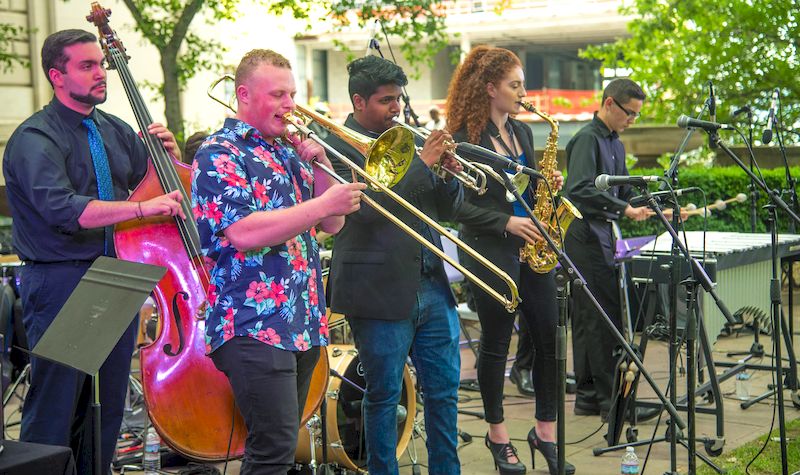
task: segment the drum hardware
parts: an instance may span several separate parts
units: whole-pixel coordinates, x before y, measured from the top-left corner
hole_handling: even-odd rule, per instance
[[[315,414],[306,422],[306,428],[309,434],[309,444],[311,459],[308,466],[311,471],[312,475],[316,475],[317,471],[316,454],[316,449],[317,445],[322,446],[321,441],[316,437],[320,434],[321,420],[319,415]]]
[[[365,457],[362,452],[363,446],[363,419],[361,411],[361,402],[364,392],[362,378],[358,371],[358,353],[353,346],[345,345],[327,346],[330,363],[327,372],[329,376],[325,397],[316,415],[321,420],[321,431],[315,436],[308,435],[308,428],[304,425],[299,436],[296,460],[299,464],[308,465],[312,459],[311,446],[323,448],[320,452],[314,452],[314,458],[319,457],[323,462],[319,466],[329,467],[334,466],[346,471],[365,472]],[[400,457],[411,440],[415,422],[408,414],[416,414],[416,401],[410,368],[406,365],[403,376],[403,387],[398,411],[398,436],[396,456]]]

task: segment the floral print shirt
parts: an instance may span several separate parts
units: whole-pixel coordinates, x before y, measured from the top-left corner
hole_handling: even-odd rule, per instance
[[[307,351],[310,347],[327,345],[328,335],[327,319],[318,246],[313,228],[290,239],[281,245],[242,252],[234,247],[223,234],[227,227],[254,212],[291,207],[313,197],[313,173],[310,165],[300,160],[293,148],[278,140],[272,145],[264,140],[257,129],[240,120],[229,118],[221,129],[207,138],[198,150],[193,162],[192,205],[199,232],[202,251],[210,278],[206,314],[206,343],[209,354],[235,336],[248,336],[275,347],[291,351]]]

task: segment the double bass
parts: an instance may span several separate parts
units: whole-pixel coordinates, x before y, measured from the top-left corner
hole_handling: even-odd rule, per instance
[[[121,259],[165,267],[168,271],[153,292],[161,320],[161,331],[152,344],[141,348],[139,356],[144,397],[151,422],[166,443],[180,453],[197,460],[214,461],[243,455],[246,429],[242,418],[234,403],[233,393],[227,379],[206,355],[205,323],[198,315],[198,310],[206,300],[210,268],[205,265],[201,251],[198,232],[191,206],[191,168],[168,155],[160,140],[145,131],[153,121],[128,67],[128,57],[122,43],[107,22],[111,12],[94,2],[87,20],[98,27],[101,45],[106,55],[109,69],[117,69],[151,160],[144,178],[130,196],[129,201],[143,201],[177,190],[182,194],[181,206],[186,217],[152,217],[124,222],[115,226],[114,240],[117,256]]]

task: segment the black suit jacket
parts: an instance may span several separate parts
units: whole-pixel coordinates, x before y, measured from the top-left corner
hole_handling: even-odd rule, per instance
[[[347,216],[342,230],[336,235],[327,295],[332,311],[354,318],[369,318],[387,320],[402,320],[410,317],[414,305],[422,271],[422,245],[363,201],[360,210]],[[436,221],[452,219],[463,199],[462,186],[455,180],[447,182],[435,176],[415,153],[408,173],[391,189]],[[383,193],[368,189],[365,193],[419,233],[425,235],[424,223]],[[325,141],[363,168],[365,159],[361,154],[332,133]],[[363,128],[350,114],[345,123],[346,127],[373,138],[378,135]],[[351,175],[350,169],[334,157],[330,158],[338,174],[349,179]],[[446,286],[448,282],[443,266],[440,261],[434,272],[434,277]],[[440,237],[433,231],[433,242],[441,249]]]
[[[506,200],[506,190],[503,184],[488,176],[487,183],[487,190],[482,196],[469,189],[465,189],[465,198],[456,219],[460,224],[461,239],[479,253],[507,273],[515,282],[519,282],[519,250],[524,244],[524,239],[505,232],[505,227],[513,213],[513,204]],[[532,131],[527,125],[517,120],[508,118],[528,162],[528,167],[535,168],[535,163]],[[462,264],[495,289],[502,293],[506,287],[501,280],[472,258],[460,252],[459,256]],[[481,134],[478,145],[506,156],[506,150],[495,151],[489,132],[485,129]],[[456,142],[467,142],[466,129],[454,132],[453,137]],[[532,180],[525,193],[531,193],[535,188],[536,182]]]

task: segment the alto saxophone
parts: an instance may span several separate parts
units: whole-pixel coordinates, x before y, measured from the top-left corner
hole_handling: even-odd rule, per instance
[[[575,218],[582,219],[581,213],[570,201],[561,196],[557,211],[553,211],[553,202],[548,191],[555,188],[555,179],[553,173],[557,167],[557,157],[558,123],[548,115],[538,110],[530,103],[519,101],[520,105],[527,111],[536,114],[550,124],[551,131],[547,139],[542,159],[539,163],[539,170],[544,176],[547,182],[543,180],[539,181],[535,194],[534,216],[546,227],[548,233],[559,248],[563,248],[563,239],[568,227]],[[553,269],[557,263],[557,257],[546,241],[538,241],[533,244],[525,244],[520,250],[520,260],[528,263],[533,271],[544,274]]]

